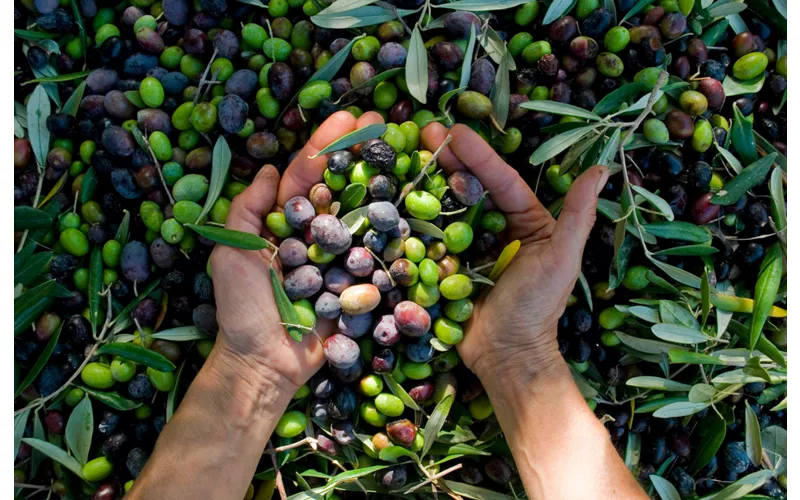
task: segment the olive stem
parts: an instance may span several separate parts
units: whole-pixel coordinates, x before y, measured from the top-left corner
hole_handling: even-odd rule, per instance
[[[394,15],[397,19],[403,26],[408,35],[411,36],[412,32],[408,26],[399,14],[398,10],[395,6],[383,1],[378,1],[375,5],[391,10]]]
[[[316,448],[317,440],[311,437],[306,437],[304,439],[291,444],[272,449],[271,451],[267,451],[267,453],[277,453],[291,450],[302,446],[308,444],[314,448]]]
[[[16,483],[15,481],[14,486],[15,488],[19,488],[32,489],[38,491],[43,491],[48,490],[51,488],[48,486],[36,485],[32,484],[22,483]]]
[[[218,49],[216,47],[210,59],[198,84],[193,103],[196,105],[201,92],[203,86],[206,82],[206,78],[211,67],[218,53]]]
[[[150,156],[154,163],[163,187],[167,195],[171,205],[173,205],[176,203],[164,178],[162,173],[162,169],[161,165],[154,152],[146,135],[146,129],[144,133],[140,133],[142,140],[146,147]]]
[[[286,500],[287,496],[283,482],[281,473],[277,463],[276,456],[271,441],[270,441],[268,446],[268,450],[275,473],[275,480],[276,484],[281,500]]]
[[[364,247],[381,266],[388,276],[393,287],[397,285],[396,284],[383,260],[378,257],[372,250],[367,247]]]
[[[409,494],[426,485],[431,483],[436,480],[442,477],[463,467],[463,464],[458,464],[454,466],[431,476],[423,482],[407,490],[404,494]]]
[[[443,150],[452,140],[452,135],[448,134],[440,145],[432,155],[429,161],[424,166],[414,180],[404,188],[394,206],[398,207],[415,186],[420,182],[427,173],[427,169],[434,163]]]

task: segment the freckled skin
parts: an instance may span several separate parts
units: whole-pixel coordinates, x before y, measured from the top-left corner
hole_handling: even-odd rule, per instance
[[[394,318],[398,328],[401,332],[409,336],[416,337],[420,337],[429,331],[431,324],[431,319],[429,313],[423,308],[414,302],[408,301],[403,301],[396,306],[394,310]]]

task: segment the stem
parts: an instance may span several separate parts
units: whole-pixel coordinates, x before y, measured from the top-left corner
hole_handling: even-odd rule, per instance
[[[462,468],[463,464],[458,464],[454,466],[431,476],[423,482],[407,490],[404,494],[409,494],[426,485],[433,482],[438,479],[450,473]]]
[[[271,441],[270,441],[268,446],[268,450],[275,473],[275,478],[276,484],[281,500],[286,500],[287,497],[280,470],[277,463],[276,456],[274,452]]]
[[[206,78],[211,67],[218,53],[218,49],[216,47],[209,61],[199,82],[193,104],[197,104],[198,99],[201,93],[202,86],[206,83]]]
[[[449,133],[433,154],[428,162],[424,166],[414,180],[404,188],[395,204],[397,208],[404,199],[425,176],[428,168],[434,163],[443,150],[452,140],[452,137]]]
[[[162,171],[162,167],[153,150],[146,135],[146,129],[145,133],[141,134],[143,141],[150,156],[153,161],[159,176],[160,181],[167,195],[171,205],[173,205],[176,203],[166,182],[163,176]]]

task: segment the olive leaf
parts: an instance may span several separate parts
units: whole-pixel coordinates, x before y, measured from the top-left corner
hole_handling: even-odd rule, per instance
[[[364,206],[349,212],[342,217],[341,218],[341,222],[349,228],[351,234],[354,234],[363,224],[367,217],[369,206]]]
[[[124,248],[128,241],[129,236],[130,214],[129,210],[123,209],[124,214],[121,222],[115,235],[115,240]]]
[[[754,466],[760,467],[762,459],[762,452],[761,431],[758,418],[749,403],[745,403],[745,444],[748,457]]]
[[[92,199],[99,183],[97,177],[95,167],[89,167],[81,182],[81,187],[79,197],[81,204],[86,203]]]
[[[787,463],[786,459],[787,453],[787,431],[783,428],[777,425],[772,425],[762,430],[761,434],[762,448],[775,468],[775,473],[780,475],[786,473],[787,467]]]
[[[739,160],[731,153],[726,149],[721,146],[715,142],[715,146],[719,153],[737,174],[741,172],[744,168]]]
[[[562,159],[559,168],[558,175],[561,176],[571,171],[576,164],[586,152],[600,142],[601,136],[596,135],[572,145]]]
[[[171,372],[175,370],[175,365],[161,354],[146,348],[130,343],[125,343],[114,342],[105,344],[98,349],[98,354],[108,354],[112,356],[117,356],[154,369],[163,372]]]
[[[657,195],[640,186],[631,185],[632,190],[643,197],[646,200],[655,208],[665,216],[668,221],[671,221],[675,218],[671,206],[664,199]]]
[[[577,0],[555,0],[549,5],[542,22],[543,25],[547,25],[564,16],[573,9],[577,2]]]
[[[14,416],[14,457],[16,459],[22,439],[23,438],[26,426],[30,413],[30,408],[26,408]]]
[[[608,140],[604,145],[597,159],[588,163],[607,166],[612,163],[618,151],[621,137],[621,129],[617,128]]]
[[[27,329],[31,327],[32,323],[46,310],[51,306],[54,301],[52,293],[57,283],[55,280],[50,280],[30,289],[14,299],[14,337],[18,336]]]
[[[376,2],[378,0],[338,0],[327,7],[317,15],[322,15],[340,13],[369,5]]]
[[[624,458],[625,464],[630,471],[633,472],[637,469],[641,455],[641,436],[637,433],[629,432],[627,438],[627,443]]]
[[[521,103],[518,107],[551,114],[583,118],[594,121],[600,121],[602,117],[594,113],[572,105],[549,100],[534,100]]]
[[[687,402],[687,396],[666,396],[651,400],[637,405],[634,411],[635,414],[642,414],[651,413],[672,403]]]
[[[434,4],[431,7],[438,8],[443,8],[455,10],[461,10],[474,12],[493,11],[508,9],[529,3],[529,0],[458,0],[450,3]]]
[[[456,96],[467,88],[465,85],[456,89],[451,90],[445,93],[439,98],[438,105],[439,109],[448,121],[448,125],[452,126],[454,122],[450,113],[448,104],[452,97]]]
[[[49,98],[55,103],[57,107],[61,106],[60,96],[57,83],[51,82],[45,82],[40,84],[43,88]],[[30,67],[34,75],[34,76],[38,78],[58,76],[58,73],[52,65],[48,63],[40,69]],[[30,46],[25,44],[23,46],[23,53],[26,57]]]
[[[391,374],[383,374],[383,378],[386,385],[395,396],[402,400],[405,406],[417,411],[421,411],[421,409],[415,401],[410,396],[407,392],[394,378]]]
[[[220,195],[227,181],[231,158],[231,151],[224,137],[220,136],[217,140],[213,149],[211,177],[205,203],[201,212],[195,223],[199,224],[202,219],[210,212]]]
[[[329,59],[323,66],[313,73],[307,82],[320,81],[331,81],[342,67],[351,53],[351,49],[356,42],[366,36],[364,33],[355,37],[344,47]],[[292,103],[296,100],[298,93],[292,98]]]
[[[428,85],[428,55],[419,28],[416,26],[412,33],[405,65],[405,73],[406,83],[410,94],[418,101],[423,104],[426,104]]]
[[[222,228],[214,226],[189,224],[185,224],[185,227],[191,229],[200,235],[216,243],[247,250],[259,250],[267,248],[270,244],[263,238],[251,233]]]
[[[471,71],[475,46],[477,35],[476,29],[474,24],[470,23],[470,32],[466,50],[464,54],[459,83],[458,88],[466,88],[469,83],[471,75]],[[470,0],[462,0],[462,2],[458,2],[447,4],[446,5],[452,6],[458,3],[463,3]],[[441,111],[442,108],[442,103],[440,97],[439,107]]]
[[[479,39],[480,44],[490,58],[497,64],[501,64],[503,59],[507,52],[505,41],[503,39],[491,26],[486,26],[483,31],[482,35]],[[509,57],[507,61],[508,69],[512,71],[516,70],[516,65],[513,58]]]
[[[578,278],[578,282],[584,294],[585,299],[590,312],[593,312],[593,308],[592,291],[586,278],[582,272],[580,272]]]
[[[85,81],[82,81],[64,104],[61,111],[74,117],[76,117],[84,94],[85,93],[86,83]]]
[[[691,387],[688,397],[690,402],[707,402],[711,400],[716,394],[716,389],[712,386],[708,384],[700,383]]]
[[[22,83],[22,85],[26,85],[36,83],[62,82],[75,80],[77,79],[84,78],[89,75],[92,71],[83,71],[81,72],[72,73],[66,74],[60,74],[52,76],[44,76],[33,79]]]
[[[79,477],[82,477],[82,466],[75,458],[71,456],[65,451],[59,447],[46,441],[34,438],[23,438],[22,441],[28,444],[34,449],[39,451],[56,462],[62,465],[71,471]]]
[[[719,450],[723,443],[726,435],[727,427],[726,421],[714,412],[709,412],[709,415],[701,419],[694,433],[697,438],[698,443],[695,448],[689,468],[692,474],[696,474],[698,472],[709,463]]]
[[[645,231],[657,237],[661,238],[679,240],[698,243],[709,243],[712,239],[712,234],[705,228],[688,222],[678,221],[673,221],[667,222],[662,221],[643,225]]]
[[[401,446],[394,445],[380,450],[379,455],[380,460],[396,463],[400,457],[408,457],[418,463],[419,459],[415,453]]]
[[[664,342],[636,337],[620,331],[614,331],[622,343],[637,351],[648,354],[659,354],[664,353],[669,354],[670,350],[688,350],[688,348]]]
[[[765,388],[759,396],[757,397],[756,402],[761,405],[765,405],[770,403],[774,401],[779,397],[785,394],[787,390],[787,384],[779,384]]]
[[[631,8],[622,19],[618,24],[623,25],[629,18],[636,16],[640,12],[651,5],[655,0],[638,0]]]
[[[668,355],[671,362],[677,364],[692,364],[725,365],[725,362],[716,357],[701,353],[690,352],[681,350],[669,350]]]
[[[772,153],[776,153],[778,155],[775,160],[775,162],[785,173],[787,170],[787,159],[785,155],[779,151],[777,149],[772,143],[757,132],[753,130],[753,135],[754,135],[757,147],[763,150],[768,154]]]
[[[746,80],[740,80],[731,75],[726,76],[722,83],[723,88],[725,92],[725,96],[728,97],[739,95],[755,93],[759,92],[763,86],[765,81],[765,74]]]
[[[372,124],[344,135],[310,157],[311,159],[337,151],[349,148],[355,145],[360,144],[368,140],[379,138],[385,133],[387,126],[382,124]]]
[[[662,270],[666,274],[676,281],[680,283],[693,288],[700,289],[700,278],[684,270],[658,260],[649,255],[648,256],[649,260]]]
[[[743,477],[726,487],[709,498],[709,500],[721,500],[737,498],[741,498],[753,491],[762,487],[767,480],[774,476],[773,470],[761,470]]]
[[[94,423],[93,412],[91,402],[87,394],[83,399],[72,411],[66,425],[64,436],[69,449],[81,465],[85,465],[88,459],[91,446]]]
[[[276,304],[278,308],[281,319],[285,327],[291,338],[298,342],[302,341],[303,333],[301,329],[294,325],[300,324],[300,318],[291,301],[288,297],[275,269],[270,266],[270,280],[272,289]]]
[[[107,392],[98,390],[82,385],[76,385],[95,400],[102,403],[111,408],[120,411],[128,411],[140,407],[143,403],[130,400],[121,396],[116,392]]]
[[[177,406],[177,395],[182,378],[186,361],[185,359],[181,364],[177,371],[174,384],[168,393],[165,409],[165,416],[167,423],[172,418]]]
[[[767,254],[762,262],[755,288],[753,314],[749,332],[749,345],[751,349],[755,348],[770,311],[775,301],[782,277],[783,271],[783,253],[779,244],[774,244],[768,249]]]
[[[591,112],[597,115],[602,116],[616,111],[623,103],[627,102],[638,94],[647,90],[647,88],[642,82],[634,82],[623,85],[611,92],[601,99],[594,107]]]
[[[669,300],[659,300],[659,314],[663,323],[675,324],[698,330],[700,329],[700,325],[696,318],[685,308],[676,302]]]
[[[784,180],[784,173],[779,169],[773,169],[770,179],[769,187],[771,198],[772,217],[777,231],[784,231],[787,227],[787,214],[786,203],[783,184]],[[784,233],[783,238],[786,239],[786,234]]]
[[[747,9],[747,4],[732,2],[727,3],[717,2],[707,9],[707,13],[709,17],[723,17],[734,14],[737,14]]]
[[[706,342],[713,339],[697,329],[687,327],[682,325],[665,323],[659,323],[651,326],[651,332],[658,338],[670,342],[693,345]]]
[[[687,401],[685,402],[677,402],[668,404],[656,410],[653,414],[654,417],[659,418],[672,418],[688,416],[700,412],[711,405],[708,403],[692,403]]]
[[[772,153],[750,164],[735,177],[726,183],[721,190],[711,198],[711,203],[721,205],[730,205],[735,203],[751,189],[757,185],[765,178],[777,155],[776,153]]]
[[[501,253],[488,276],[488,279],[495,283],[499,279],[502,274],[511,263],[521,247],[521,243],[520,240],[514,240],[504,247]]]
[[[128,315],[142,300],[150,295],[160,285],[161,279],[159,278],[150,283],[147,287],[131,300],[131,302],[120,311],[114,319],[109,322],[109,326],[113,326],[122,320],[128,320]]]
[[[340,195],[338,200],[340,204],[339,214],[346,214],[360,205],[366,196],[367,190],[363,184],[355,183],[347,186]]]
[[[197,327],[192,325],[193,326],[185,326],[177,327],[165,330],[152,334],[152,338],[155,339],[168,340],[174,342],[188,341],[208,339],[209,337],[200,331]]]
[[[475,500],[515,500],[515,497],[477,486],[450,480],[441,480],[448,489],[457,495]]]
[[[625,151],[629,151],[638,149],[643,148],[650,148],[660,146],[680,146],[681,144],[677,142],[673,141],[669,141],[659,144],[652,143],[652,142],[645,138],[643,134],[639,133],[634,133],[631,139],[625,143],[624,148]]]
[[[616,250],[610,265],[609,270],[608,290],[614,290],[621,284],[627,270],[631,255],[638,241],[633,236],[623,233],[624,237],[620,245]]]
[[[626,386],[647,389],[655,389],[667,391],[687,392],[691,390],[692,386],[672,380],[658,377],[648,376],[639,376],[631,378],[626,381]]]
[[[46,124],[46,120],[50,116],[51,110],[50,102],[47,96],[44,86],[38,85],[31,95],[27,104],[27,118],[29,139],[37,164],[40,168],[44,168],[50,144],[50,132]]]
[[[51,260],[53,256],[53,252],[48,251],[46,252],[39,252],[33,255],[28,258],[18,266],[15,258],[14,284],[26,286],[33,281]]]
[[[50,229],[53,222],[52,216],[40,209],[27,206],[18,206],[14,208],[14,229],[18,231],[29,229]]]
[[[736,105],[732,107],[734,116],[733,123],[730,132],[731,143],[741,159],[748,164],[755,162],[758,158],[758,156],[752,124],[745,118]]]
[[[92,249],[89,265],[89,272],[87,293],[87,297],[89,304],[89,316],[93,335],[96,335],[99,321],[100,321],[100,306],[101,294],[103,283],[103,265],[101,247],[98,245]]]
[[[78,0],[70,0],[73,17],[78,28],[79,33],[81,38],[81,50],[85,52],[89,46],[87,42],[87,35],[83,18],[78,4]],[[84,61],[84,68],[86,63]]]
[[[653,255],[691,256],[702,256],[711,255],[718,252],[716,248],[706,245],[683,245],[685,246],[680,246],[668,248],[654,252]]]
[[[344,12],[329,14],[318,14],[310,17],[310,20],[316,25],[323,28],[334,29],[346,29],[360,27],[371,26],[394,20],[398,17],[402,18],[414,13],[414,10],[400,9],[392,10],[382,7],[369,5]],[[349,56],[349,49],[347,53]]]
[[[583,138],[595,129],[597,125],[588,125],[556,136],[546,141],[538,147],[530,157],[530,163],[533,165],[539,165],[556,156]]]
[[[618,305],[614,307],[622,312],[626,312],[637,318],[641,319],[650,323],[661,323],[661,318],[657,309],[640,305],[627,307],[625,306]]]
[[[406,220],[411,230],[426,235],[431,236],[438,239],[443,240],[445,239],[445,233],[440,228],[429,222],[411,218],[407,218]]]
[[[49,39],[54,39],[59,37],[59,33],[50,33],[43,31],[39,31],[20,29],[14,29],[14,36],[29,41],[39,41]]]
[[[434,443],[448,416],[454,400],[453,395],[448,395],[437,404],[428,421],[423,432],[424,443],[423,448],[420,453],[421,458],[425,456]]]

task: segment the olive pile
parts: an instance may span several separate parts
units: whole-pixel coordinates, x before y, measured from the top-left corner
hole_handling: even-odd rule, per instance
[[[120,497],[142,469],[156,438],[210,351],[218,328],[208,259],[214,244],[187,225],[224,226],[231,203],[265,162],[284,170],[320,124],[335,111],[377,111],[388,125],[381,138],[330,155],[324,181],[265,221],[280,243],[285,289],[305,334],[319,317],[337,321],[338,331],[324,346],[329,365],[301,390],[276,430],[282,446],[296,441],[311,417],[320,451],[352,469],[383,463],[379,450],[399,444],[418,453],[425,424],[408,405],[430,409],[455,389],[455,402],[430,454],[447,458],[471,447],[447,481],[510,494],[522,487],[479,381],[460,363],[455,349],[477,292],[500,252],[504,217],[482,209],[482,187],[471,175],[437,173],[432,153],[420,149],[420,130],[433,121],[470,125],[521,175],[555,216],[575,176],[597,160],[620,126],[627,172],[609,178],[582,264],[583,278],[559,324],[559,348],[623,456],[645,487],[652,490],[651,474],[669,480],[683,497],[715,493],[738,479],[769,497],[785,497],[786,297],[782,271],[771,284],[767,272],[785,241],[786,95],[786,22],[770,1],[580,0],[576,2],[506,1],[441,9],[442,0],[398,0],[340,11],[330,0],[262,0],[189,0],[15,0],[15,191],[15,483],[49,486],[33,496]],[[724,361],[688,360],[635,340],[662,340],[649,327],[680,320],[685,327],[726,340],[689,346]],[[360,479],[371,492],[406,491],[419,476],[407,463]],[[295,448],[278,454],[287,490],[300,491],[292,472],[335,472]],[[758,347],[767,379],[742,357],[763,296],[776,306],[769,312]],[[72,450],[67,422],[94,414],[94,431],[88,456]],[[77,457],[84,481],[33,446],[37,440],[51,441]],[[272,463],[265,459],[252,483],[261,499],[271,491]],[[755,420],[769,461],[757,465],[748,455]],[[663,71],[670,73],[648,113],[626,137]],[[221,138],[232,150],[227,177],[215,180]],[[662,406],[699,404],[695,413],[665,417]],[[570,145],[576,129],[592,124],[586,113],[598,114],[600,126]],[[698,282],[705,275],[711,285],[710,315],[706,315]],[[671,388],[638,386],[640,377],[675,379]],[[107,344],[127,344],[158,356],[145,361],[131,352]],[[689,391],[714,391],[713,408]],[[617,172],[623,159],[613,151],[603,155]],[[350,496],[343,483],[330,498]],[[303,476],[312,487],[326,483],[318,477]],[[35,110],[51,110],[37,126]],[[567,146],[537,162],[560,142]],[[775,164],[756,164],[771,154]]]

